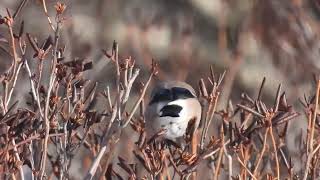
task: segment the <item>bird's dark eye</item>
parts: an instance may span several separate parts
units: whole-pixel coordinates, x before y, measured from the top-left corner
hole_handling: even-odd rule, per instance
[[[178,87],[174,87],[173,89],[172,87],[173,97],[176,101],[176,99],[181,99],[194,98],[195,96],[187,89]]]
[[[172,97],[170,96],[172,96],[170,90],[168,89],[162,89],[160,90],[154,94],[154,95],[151,100],[149,104],[151,104],[163,101],[171,101]]]

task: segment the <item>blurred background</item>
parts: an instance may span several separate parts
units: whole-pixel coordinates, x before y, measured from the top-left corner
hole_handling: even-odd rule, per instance
[[[62,44],[66,44],[67,59],[85,58],[93,61],[94,71],[86,71],[86,76],[92,80],[100,82],[100,88],[105,88],[107,83],[111,85],[114,81],[114,67],[102,53],[101,49],[111,50],[113,40],[118,41],[121,60],[130,57],[134,59],[142,74],[140,80],[144,82],[148,75],[152,59],[158,60],[160,67],[159,80],[180,80],[188,82],[196,88],[200,78],[206,78],[210,73],[210,65],[217,75],[226,70],[226,74],[222,88],[222,93],[219,105],[220,109],[225,107],[229,99],[235,102],[239,100],[241,93],[245,92],[255,98],[262,80],[266,76],[266,82],[263,94],[266,102],[272,103],[278,84],[282,83],[290,103],[302,109],[297,100],[305,94],[309,95],[314,89],[314,76],[319,73],[320,63],[319,59],[320,55],[319,27],[320,13],[320,0],[240,0],[95,0],[67,0],[62,2],[66,4],[65,21],[61,33]],[[47,38],[51,31],[39,0],[29,0],[16,22],[25,21],[25,32],[29,32],[41,42]],[[11,61],[3,50],[8,48],[6,42],[0,41],[0,72],[3,73],[9,66]],[[0,0],[0,15],[5,16],[7,7],[13,13],[20,1],[14,0]],[[54,7],[56,0],[46,0],[49,16],[54,19],[55,12]],[[291,132],[300,132],[300,128],[305,127],[305,120],[291,124]],[[18,88],[29,89],[28,81],[20,81]],[[6,27],[0,26],[0,36],[6,36],[7,32]],[[17,99],[23,95],[15,94]],[[29,53],[32,57],[32,51],[30,47]],[[304,119],[303,113],[300,119]]]
[[[152,58],[159,61],[161,69],[159,79],[170,79],[185,80],[195,86],[199,78],[208,75],[210,64],[217,74],[226,70],[227,74],[224,85],[225,89],[223,95],[224,99],[230,97],[237,98],[242,90],[251,93],[256,91],[263,77],[267,78],[266,87],[270,90],[279,83],[283,83],[289,94],[289,99],[296,99],[297,95],[307,92],[310,88],[313,73],[317,73],[320,67],[319,54],[319,36],[320,0],[286,0],[280,1],[244,0],[240,1],[228,0],[96,0],[89,1],[83,0],[71,1],[62,1],[67,7],[62,35],[63,42],[66,46],[69,58],[86,58],[94,61],[95,73],[89,73],[90,78],[104,82],[109,80],[110,68],[100,49],[110,49],[114,40],[119,43],[120,57],[125,58],[132,57],[140,68],[147,70],[150,66]],[[39,42],[44,41],[51,32],[44,14],[41,1],[37,0],[30,0],[22,12],[17,22],[25,21],[25,32],[29,32],[38,38]],[[6,15],[5,7],[13,12],[17,8],[19,1],[3,0],[0,3],[0,15]],[[48,14],[54,19],[54,6],[57,0],[47,0]],[[0,69],[2,73],[11,62],[6,60],[6,54],[0,50],[2,59]],[[1,27],[1,35],[6,32],[5,28]],[[232,86],[233,92],[229,91]]]
[[[159,79],[170,79],[185,80],[195,86],[200,78],[209,74],[209,66],[212,65],[214,70],[217,74],[227,71],[225,82],[224,100],[230,97],[237,98],[240,92],[245,91],[250,94],[256,92],[259,84],[264,76],[267,78],[266,93],[275,94],[271,90],[280,83],[284,83],[290,99],[296,99],[297,94],[301,94],[310,88],[313,73],[317,73],[320,66],[319,58],[319,36],[320,0],[291,0],[275,1],[243,0],[239,1],[229,0],[110,0],[95,0],[89,1],[83,0],[71,1],[61,1],[66,4],[65,21],[61,35],[70,59],[79,58],[86,58],[94,61],[95,71],[88,74],[90,79],[95,79],[101,82],[109,82],[110,67],[106,58],[101,54],[101,49],[110,50],[114,40],[119,43],[120,57],[125,58],[132,57],[146,75],[152,58],[159,61],[161,69]],[[29,32],[37,38],[39,42],[43,42],[51,32],[44,14],[41,1],[37,0],[30,0],[25,7],[16,23],[25,20],[25,32]],[[13,13],[20,1],[6,0],[0,0],[0,14],[4,16],[8,7]],[[56,0],[47,0],[48,13],[54,20]],[[4,61],[6,54],[0,51],[2,59],[0,69],[2,73],[11,61]],[[1,36],[6,32],[5,27],[1,27]],[[3,41],[0,46],[6,48]],[[229,92],[232,86],[233,92]]]

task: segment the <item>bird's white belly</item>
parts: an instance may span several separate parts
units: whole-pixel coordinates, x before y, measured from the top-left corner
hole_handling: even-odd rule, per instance
[[[165,130],[163,137],[169,139],[174,140],[185,135],[188,124],[191,119],[195,117],[199,117],[202,115],[200,114],[196,114],[186,103],[187,99],[179,99],[179,100],[168,102],[160,103],[155,106],[155,111],[156,115],[155,117],[154,115],[152,120],[148,121],[147,126],[148,126],[147,131],[151,134],[153,135],[157,133],[163,129]],[[182,109],[179,114],[179,117],[177,117],[165,116],[161,117],[162,114],[161,109],[166,105],[177,105],[182,107]],[[196,127],[198,124],[197,122]],[[200,110],[199,113],[201,113]]]
[[[184,135],[187,128],[188,122],[185,118],[181,117],[160,117],[155,119],[156,122],[155,123],[154,129],[155,129],[158,131],[162,130],[160,129],[164,129],[166,130],[164,136],[166,138],[174,140],[175,138],[180,137]]]

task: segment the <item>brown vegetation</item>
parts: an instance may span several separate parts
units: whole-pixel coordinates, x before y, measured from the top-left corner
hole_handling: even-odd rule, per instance
[[[273,100],[263,98],[263,91],[266,80],[264,77],[261,85],[255,84],[259,93],[255,98],[245,93],[241,93],[240,100],[235,103],[228,99],[230,95],[238,67],[243,59],[240,46],[233,53],[236,64],[227,72],[217,75],[213,67],[207,69],[207,75],[198,80],[198,93],[203,109],[201,124],[194,137],[186,137],[187,146],[181,147],[174,142],[159,140],[162,132],[157,133],[151,139],[146,139],[144,124],[144,111],[146,104],[146,94],[153,79],[166,76],[156,60],[144,59],[150,70],[140,69],[133,58],[120,58],[119,48],[116,42],[108,49],[101,48],[101,55],[112,63],[112,73],[108,72],[115,83],[102,90],[97,82],[89,81],[83,72],[95,70],[94,62],[86,59],[76,58],[70,60],[65,57],[67,49],[61,38],[62,27],[66,21],[64,13],[68,6],[60,2],[51,8],[55,8],[55,19],[49,16],[45,0],[40,2],[51,33],[43,42],[39,42],[33,33],[24,31],[24,21],[20,24],[15,21],[28,0],[22,0],[16,11],[11,13],[7,8],[7,13],[0,17],[0,23],[9,33],[0,40],[8,43],[8,49],[1,49],[10,57],[11,65],[0,77],[3,89],[0,96],[0,179],[26,179],[30,177],[37,179],[72,179],[75,172],[70,170],[72,165],[80,163],[81,170],[86,172],[84,179],[200,179],[204,177],[216,179],[315,179],[319,173],[319,150],[320,146],[318,132],[320,127],[319,116],[320,79],[315,80],[316,87],[312,93],[300,100],[305,110],[298,111],[288,100],[281,84],[275,90]],[[287,139],[292,137],[288,131],[289,123],[300,115],[307,123],[307,136],[301,134],[296,144],[300,161],[292,161]],[[25,74],[29,82],[28,90],[16,88],[17,82]],[[268,30],[255,23],[263,41],[267,41],[272,34],[262,32],[258,29]],[[14,93],[27,95],[27,103],[21,103],[13,97]],[[302,63],[308,69],[312,61],[311,57]],[[184,60],[189,67],[193,64],[191,58],[186,56]],[[127,154],[118,154],[119,147],[126,148]],[[226,48],[223,39],[219,39],[221,49]],[[29,56],[26,52],[28,48],[33,49],[33,56]],[[278,42],[268,41],[265,46],[273,46]],[[296,46],[305,53],[307,46]],[[133,94],[133,87],[139,87],[137,95]],[[148,73],[148,78],[144,81],[141,75]],[[280,56],[277,52],[273,52],[276,61]],[[226,105],[218,108],[220,102]],[[302,166],[298,171],[294,166]],[[86,155],[79,159],[78,154]],[[221,98],[223,93],[227,98]],[[317,71],[315,67],[311,71]]]

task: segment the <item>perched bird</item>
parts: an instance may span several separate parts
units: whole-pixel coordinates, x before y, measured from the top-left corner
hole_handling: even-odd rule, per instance
[[[146,128],[147,136],[150,137],[164,129],[164,133],[163,137],[167,139],[175,141],[178,138],[183,137],[186,133],[188,126],[191,122],[196,130],[199,124],[201,117],[201,106],[198,100],[194,89],[188,84],[184,82],[176,81],[165,81],[167,82],[162,82],[156,85],[151,94],[150,101],[146,108],[145,114],[146,122]]]

